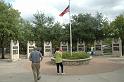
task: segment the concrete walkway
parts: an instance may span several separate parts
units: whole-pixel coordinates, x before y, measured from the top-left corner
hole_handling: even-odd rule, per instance
[[[71,74],[59,75],[48,73],[43,72],[41,76],[43,77],[37,82],[124,82],[124,58],[122,56],[121,61],[122,62],[118,61],[121,59],[113,58],[105,58],[115,63],[121,64],[120,63],[123,65],[123,68],[122,66],[119,68],[115,70],[113,70],[109,72],[99,73],[85,74]],[[29,61],[25,59],[15,62],[9,62],[2,60],[0,60],[0,82],[34,82],[33,79],[32,72],[30,68],[29,70],[30,66]],[[27,68],[26,69],[25,64],[27,65],[28,63],[29,68]],[[73,71],[72,70],[69,72],[68,73],[73,72],[72,73],[74,72]],[[46,68],[44,67],[41,68],[42,71],[42,68]],[[48,68],[47,66],[46,69]],[[99,59],[98,57],[97,59]],[[91,69],[90,67],[89,69]]]

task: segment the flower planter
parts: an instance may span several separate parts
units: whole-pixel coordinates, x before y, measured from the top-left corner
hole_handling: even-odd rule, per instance
[[[66,65],[70,65],[68,66],[75,65],[80,65],[85,64],[89,64],[89,62],[92,58],[92,56],[88,57],[90,58],[80,59],[63,59],[63,64]],[[51,57],[51,63],[54,64],[55,64],[55,58]]]

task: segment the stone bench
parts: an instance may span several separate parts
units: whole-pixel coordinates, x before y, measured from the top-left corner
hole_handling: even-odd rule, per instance
[[[66,65],[70,65],[68,66],[75,65],[80,65],[85,64],[89,64],[89,62],[92,58],[92,56],[88,57],[90,58],[80,59],[63,59],[63,64]],[[55,58],[53,57],[51,57],[51,63],[54,64],[55,64]]]

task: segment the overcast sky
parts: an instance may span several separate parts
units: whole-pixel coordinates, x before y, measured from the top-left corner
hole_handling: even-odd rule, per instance
[[[18,9],[21,13],[21,15],[23,18],[30,19],[28,20],[32,19],[33,15],[34,14],[38,11],[40,11],[46,14],[46,16],[52,16],[54,17],[56,21],[58,21],[62,23],[66,22],[64,21],[68,22],[68,13],[66,14],[62,17],[59,16],[59,15],[68,5],[69,0],[5,0],[8,2],[12,4],[13,8]],[[82,13],[92,13],[90,14],[95,15],[97,11],[98,12],[102,13],[104,17],[106,17],[110,20],[114,19],[117,16],[123,13],[124,13],[124,0],[70,0],[71,2],[71,13],[72,15]]]

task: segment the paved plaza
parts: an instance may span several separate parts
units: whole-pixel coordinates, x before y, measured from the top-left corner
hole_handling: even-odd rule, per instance
[[[118,57],[120,58],[113,57],[97,56],[93,57],[93,58],[88,65],[72,66],[64,66],[64,69],[65,75],[56,75],[56,66],[50,63],[50,58],[45,56],[41,64],[41,79],[37,82],[124,82],[124,57]],[[30,65],[31,64],[29,60],[27,59],[22,59],[18,61],[14,62],[9,62],[8,59],[0,59],[0,82],[34,82],[33,80],[33,76],[32,71]]]

